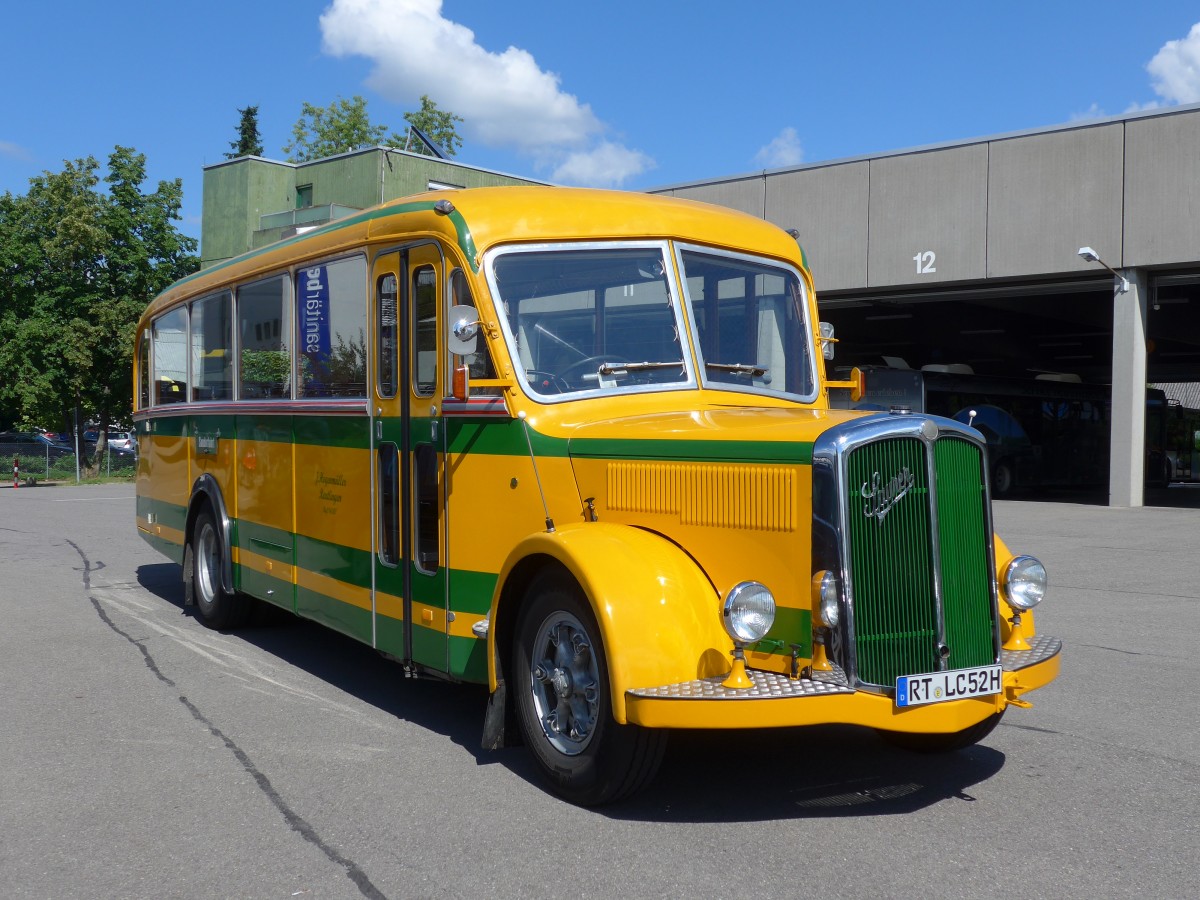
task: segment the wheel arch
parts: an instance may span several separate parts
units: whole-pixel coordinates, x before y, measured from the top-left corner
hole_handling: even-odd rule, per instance
[[[629,526],[605,523],[582,523],[528,536],[510,554],[501,571],[490,612],[489,645],[489,683],[493,691],[504,674],[494,667],[508,665],[517,619],[533,581],[546,570],[559,570],[579,587],[597,621],[608,667],[613,715],[618,723],[626,723],[624,693],[631,688],[670,684],[728,672],[732,642],[721,626],[719,593],[703,571],[682,549],[658,534]]]
[[[233,568],[231,556],[232,544],[232,521],[227,511],[219,485],[212,475],[205,473],[198,477],[193,485],[186,516],[184,533],[185,543],[185,552],[191,548],[195,523],[201,511],[207,506],[211,509],[215,518],[219,537],[222,544],[221,565],[221,576],[222,588],[226,593],[234,594]],[[190,578],[189,567],[184,565],[184,579]]]

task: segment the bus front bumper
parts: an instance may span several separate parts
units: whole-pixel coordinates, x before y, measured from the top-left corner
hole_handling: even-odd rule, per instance
[[[724,688],[721,676],[659,687],[626,691],[625,700],[626,722],[646,727],[659,728],[726,729],[785,727],[824,724],[854,724],[891,731],[918,733],[948,733],[963,730],[1012,704],[1028,706],[1020,695],[1051,682],[1059,673],[1062,642],[1057,638],[1039,635],[1030,640],[1030,651],[1002,651],[1003,689],[1000,694],[903,708],[896,707],[891,696],[855,690],[839,670],[798,678],[757,670],[747,670],[755,686],[744,689]]]

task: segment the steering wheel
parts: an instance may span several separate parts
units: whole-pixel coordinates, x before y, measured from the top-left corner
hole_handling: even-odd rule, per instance
[[[574,373],[578,370],[586,370],[590,368],[594,372],[603,362],[621,363],[630,361],[624,357],[612,354],[599,354],[597,355],[589,356],[570,364],[556,374],[559,379],[570,385],[574,384]]]
[[[570,390],[570,386],[558,375],[543,370],[527,369],[526,376],[533,390],[538,393],[548,393],[551,389],[555,392],[560,394]]]

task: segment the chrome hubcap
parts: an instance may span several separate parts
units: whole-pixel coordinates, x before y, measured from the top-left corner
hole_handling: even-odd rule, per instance
[[[595,729],[599,713],[599,672],[590,637],[581,622],[568,612],[557,612],[546,619],[538,629],[534,644],[531,665],[531,689],[533,702],[543,734],[555,749],[567,756],[577,755],[588,746]]]
[[[206,522],[197,541],[196,551],[195,594],[198,603],[206,609],[211,608],[215,601],[217,579],[218,551],[215,530]]]

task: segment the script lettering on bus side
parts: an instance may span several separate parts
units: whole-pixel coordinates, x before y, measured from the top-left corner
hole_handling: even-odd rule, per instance
[[[908,467],[904,467],[887,482],[883,482],[883,476],[878,472],[873,473],[871,481],[862,483],[861,492],[865,502],[863,512],[866,517],[875,519],[881,523],[890,511],[909,491],[915,485],[915,477]]]
[[[322,512],[331,515],[336,515],[339,506],[344,496],[332,488],[346,487],[347,482],[344,476],[339,473],[331,475],[327,474],[322,470],[318,470],[315,481],[318,488],[318,496],[322,503]]]

